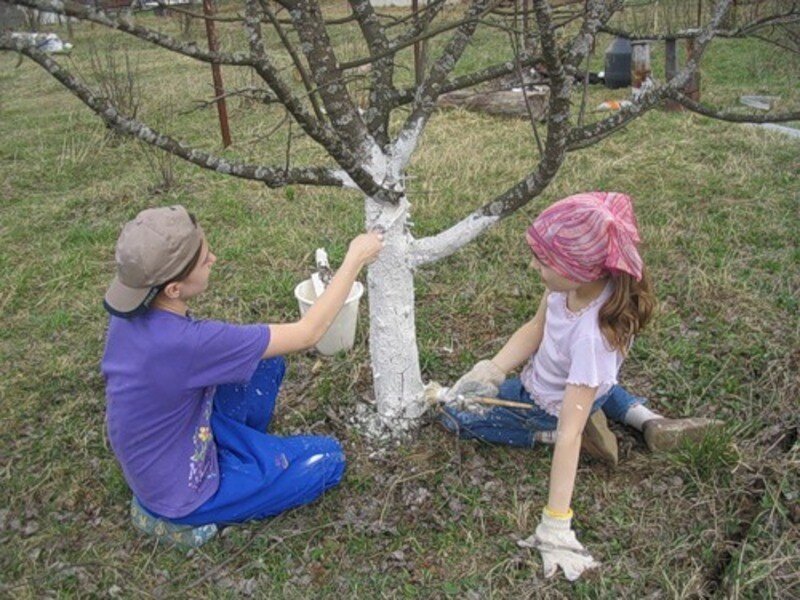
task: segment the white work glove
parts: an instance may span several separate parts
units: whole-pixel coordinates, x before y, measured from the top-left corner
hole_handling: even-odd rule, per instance
[[[462,403],[471,396],[492,397],[497,397],[500,385],[505,379],[505,374],[492,360],[482,360],[474,365],[470,371],[461,377],[445,396],[446,403]]]
[[[544,512],[540,523],[537,527],[534,534],[528,538],[517,542],[518,546],[528,548],[536,548],[540,552],[543,563],[544,577],[549,578],[555,574],[559,565],[562,569],[565,576],[570,582],[578,579],[584,571],[601,566],[591,555],[577,539],[571,528],[571,517],[561,518],[553,517]]]

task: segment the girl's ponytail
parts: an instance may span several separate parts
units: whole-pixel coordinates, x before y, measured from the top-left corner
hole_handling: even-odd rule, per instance
[[[627,273],[621,272],[613,276],[614,290],[610,298],[604,303],[599,312],[600,329],[609,343],[613,348],[626,355],[634,337],[643,329],[649,321],[655,308],[656,301],[649,275],[643,266],[641,280],[637,281],[634,277]]]

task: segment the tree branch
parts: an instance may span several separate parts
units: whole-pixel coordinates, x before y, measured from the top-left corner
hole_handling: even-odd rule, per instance
[[[211,52],[202,50],[193,42],[181,42],[172,37],[148,28],[135,24],[134,18],[130,15],[111,16],[102,11],[72,1],[52,0],[8,0],[9,4],[53,13],[99,24],[109,28],[118,30],[176,53],[204,62],[224,65],[247,66],[253,66],[253,60],[246,53],[239,53]]]
[[[158,132],[140,121],[120,113],[114,105],[106,99],[98,96],[89,88],[46,54],[29,43],[3,35],[0,39],[0,50],[12,50],[26,56],[39,65],[114,129],[174,155],[205,169],[245,179],[260,181],[273,188],[280,187],[290,184],[302,184],[343,187],[348,182],[333,169],[321,167],[296,168],[287,170],[283,167],[271,167],[245,163],[220,157],[192,147],[165,134]]]
[[[420,266],[448,256],[471,241],[502,218],[512,213],[541,193],[556,175],[566,155],[566,140],[569,127],[571,80],[567,75],[560,57],[552,23],[552,10],[547,0],[534,0],[534,9],[540,36],[543,60],[550,76],[550,96],[547,123],[548,127],[544,153],[534,170],[522,180],[452,227],[434,236],[415,241],[411,259],[412,266]]]
[[[752,114],[744,114],[716,109],[700,103],[693,100],[677,90],[671,90],[665,96],[675,100],[689,110],[698,114],[711,118],[724,121],[738,123],[773,123],[786,122],[800,120],[800,110],[789,112],[780,113]]]
[[[395,90],[393,83],[394,69],[394,53],[389,53],[386,57],[375,62],[370,70],[370,76],[371,84],[370,88],[369,105],[364,115],[368,130],[379,145],[385,149],[389,142],[389,123],[390,113],[393,107],[392,100]],[[390,43],[385,29],[378,18],[369,0],[349,0],[351,8],[358,22],[363,35],[367,43],[370,55],[377,56],[387,53],[390,49]]]
[[[719,38],[740,38],[745,37],[763,28],[800,22],[800,7],[794,2],[792,8],[783,13],[766,16],[736,28],[723,30],[714,30],[713,36]],[[631,41],[660,41],[668,39],[695,39],[702,34],[703,28],[691,28],[669,33],[635,33],[618,28],[603,25],[599,31],[627,39]]]
[[[323,20],[319,5],[315,0],[283,0],[283,4],[288,8],[296,31],[301,41],[301,50],[305,56],[334,130],[351,150],[364,155],[360,158],[367,159],[370,155],[369,149],[374,144],[342,78],[342,70],[337,59]]]
[[[247,0],[245,24],[252,54],[255,58],[254,67],[256,71],[275,93],[279,100],[305,132],[322,146],[343,170],[349,185],[360,188],[367,195],[391,202],[398,201],[396,194],[382,189],[375,181],[372,175],[363,168],[362,161],[344,142],[339,136],[326,125],[314,120],[308,113],[300,101],[278,75],[277,70],[270,62],[263,44],[263,37],[261,33],[261,23],[256,0]]]
[[[615,131],[625,126],[635,119],[654,107],[671,93],[683,87],[690,77],[696,70],[708,44],[713,38],[719,24],[729,9],[732,0],[718,0],[711,20],[696,39],[694,50],[683,69],[676,74],[670,81],[645,91],[632,105],[599,122],[573,129],[568,135],[568,151],[572,151],[590,146],[602,140]]]
[[[316,95],[313,93],[314,89],[309,75],[294,47],[291,43],[282,26],[270,8],[265,0],[259,0],[262,9],[267,18],[274,28],[281,42],[288,53],[292,61],[300,76],[314,110],[317,119],[321,122],[325,121],[323,113],[319,105]]]
[[[515,72],[517,67],[516,60],[509,60],[485,68],[479,71],[444,82],[440,88],[440,95],[446,93],[474,86]],[[519,56],[519,66],[523,68],[534,66],[542,61],[542,56],[523,50]],[[414,99],[416,86],[399,91],[394,100],[396,107],[411,103]]]
[[[431,67],[427,76],[417,91],[411,113],[398,134],[393,150],[392,166],[397,175],[404,170],[428,119],[436,106],[436,101],[441,92],[441,86],[458,62],[464,50],[471,39],[478,25],[478,19],[486,12],[490,0],[472,0],[464,21],[456,30],[439,58]]]

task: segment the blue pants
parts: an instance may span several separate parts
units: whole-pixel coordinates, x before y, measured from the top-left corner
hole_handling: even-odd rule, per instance
[[[220,483],[217,492],[193,512],[181,518],[164,519],[174,523],[197,526],[211,523],[229,524],[270,517],[292,508],[309,503],[340,482],[345,468],[345,459],[341,445],[331,437],[298,435],[284,437],[266,433],[273,414],[278,393],[285,371],[285,362],[280,356],[260,362],[250,382],[245,385],[222,385],[217,388],[211,420],[211,426],[217,446]]]
[[[509,378],[500,386],[498,398],[530,404],[530,409],[492,407],[480,413],[467,411],[461,411],[447,406],[441,417],[442,424],[449,430],[458,433],[462,439],[478,439],[491,443],[501,444],[519,447],[531,447],[535,444],[534,436],[537,431],[551,431],[557,429],[558,419],[536,405],[518,378]],[[594,401],[592,412],[601,408],[609,419],[622,422],[628,410],[633,406],[645,403],[645,399],[633,396],[620,386],[616,384],[604,395]]]

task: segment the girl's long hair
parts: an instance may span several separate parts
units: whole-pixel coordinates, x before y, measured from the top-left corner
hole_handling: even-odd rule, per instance
[[[610,298],[604,303],[599,312],[600,328],[608,342],[613,348],[626,355],[634,337],[643,330],[653,314],[656,305],[656,301],[651,281],[648,272],[643,268],[641,281],[637,281],[634,277],[626,273],[621,273],[613,277],[614,289]]]

